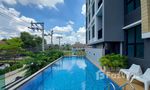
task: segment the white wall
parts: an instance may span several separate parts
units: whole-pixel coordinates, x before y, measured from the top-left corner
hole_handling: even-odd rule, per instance
[[[103,49],[93,48],[87,48],[85,49],[86,55],[86,57],[91,60],[93,60],[97,62],[98,62],[100,58],[104,55],[104,50]]]

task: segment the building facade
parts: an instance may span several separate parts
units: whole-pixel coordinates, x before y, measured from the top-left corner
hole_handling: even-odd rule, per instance
[[[141,65],[143,69],[144,70],[149,67],[150,67],[150,0],[86,0],[86,41],[87,45],[88,45],[95,49],[96,48],[102,50],[104,55],[112,53],[122,54],[128,56],[129,60],[128,61],[129,65],[133,64],[133,63]],[[91,50],[86,52],[88,53],[92,53]]]

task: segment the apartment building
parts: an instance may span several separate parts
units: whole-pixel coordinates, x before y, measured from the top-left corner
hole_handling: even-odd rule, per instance
[[[125,55],[129,57],[129,66],[133,63],[138,64],[142,66],[144,70],[149,67],[150,67],[150,0],[86,0],[86,41],[87,45],[93,47],[91,48],[86,50],[87,55],[89,55],[92,57],[99,57],[94,55],[98,55],[100,56],[112,53],[117,53]],[[94,49],[101,50],[102,54],[100,55],[98,51],[94,51],[96,50]]]

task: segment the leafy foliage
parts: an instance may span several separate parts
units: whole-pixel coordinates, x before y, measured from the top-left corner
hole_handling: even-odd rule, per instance
[[[32,54],[31,53],[30,58],[29,57],[27,61],[26,62],[26,64],[29,66],[26,67],[27,71],[26,76],[29,76],[37,71],[47,65],[55,60],[63,55],[64,54],[60,51],[57,51],[53,50],[54,51],[39,52],[41,53]]]
[[[23,64],[19,63],[14,63],[16,64],[13,64],[9,67],[6,68],[2,70],[0,70],[0,75],[4,74],[17,69],[23,67]],[[10,62],[9,64],[11,64]]]
[[[52,62],[63,55],[64,54],[60,51],[53,50],[42,52],[36,52],[38,51],[39,51],[39,47],[41,49],[42,38],[37,36],[30,35],[30,34],[26,32],[22,32],[20,37],[16,38],[6,39],[2,41],[6,43],[0,44],[0,59],[5,60],[10,60],[14,59],[14,62],[4,62],[10,64],[11,63],[10,67],[3,69],[5,70],[0,70],[0,74],[3,74],[17,69],[22,67],[25,63],[26,65],[27,72],[26,74],[27,76],[32,74],[34,73],[48,64]],[[18,57],[23,57],[21,56],[26,56],[25,60],[21,60],[21,62],[16,61],[15,59]],[[37,51],[35,52],[32,51],[35,50]],[[46,44],[46,41],[45,42]]]
[[[22,32],[20,37],[23,42],[22,48],[23,47],[24,48],[28,48],[36,46],[35,45],[33,38],[35,38],[33,36],[26,32]]]
[[[22,46],[22,42],[20,38],[14,38],[6,40],[4,44],[0,44],[0,52],[1,50],[0,55],[2,59],[12,58],[13,57],[15,61],[15,58],[24,50],[20,47]]]
[[[30,52],[29,51],[23,54],[27,54],[25,55],[29,57],[27,57],[23,60],[15,62],[4,62],[10,64],[10,67],[3,69],[5,70],[0,70],[0,75],[4,74],[6,73],[17,69],[23,67],[23,65],[26,65],[25,69],[27,69],[26,76],[29,76],[34,73],[40,69],[44,67],[55,60],[62,56],[63,56],[63,52],[54,50],[50,51],[40,52],[36,53]]]
[[[5,44],[0,44],[0,50],[14,50],[15,49],[16,50],[21,49],[22,43],[21,39],[19,38],[14,38],[6,40]]]
[[[110,67],[115,68],[120,67],[121,68],[125,68],[127,65],[127,57],[126,56],[122,56],[118,54],[108,54],[110,55],[106,55],[102,57],[99,61],[100,61],[101,66],[109,67],[110,69]]]
[[[42,40],[42,38],[38,36],[34,35],[36,36],[32,35],[31,35],[27,32],[22,32],[20,37],[23,43],[22,46],[22,48],[24,48],[31,51],[35,50],[33,51],[37,51],[41,50]],[[44,42],[46,43],[46,39]]]

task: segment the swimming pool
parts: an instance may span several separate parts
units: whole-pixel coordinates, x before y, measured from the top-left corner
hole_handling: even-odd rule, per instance
[[[71,57],[64,57],[60,60],[50,66],[34,77],[28,81],[24,84],[20,86],[17,90],[104,90],[104,89],[109,82],[112,82],[116,87],[116,88],[120,87],[118,85],[114,83],[111,79],[107,78],[105,78],[97,80],[96,75],[97,72],[102,73],[99,69],[88,60],[84,57],[73,56]],[[113,90],[112,88],[109,90]]]

